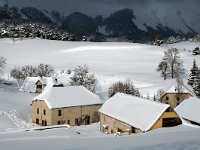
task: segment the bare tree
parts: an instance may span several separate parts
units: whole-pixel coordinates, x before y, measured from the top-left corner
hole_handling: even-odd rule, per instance
[[[111,97],[115,95],[115,94],[119,92],[122,93],[133,95],[138,96],[140,96],[138,89],[136,88],[135,87],[133,83],[134,82],[129,81],[123,82],[119,81],[115,83],[110,86],[108,90],[108,96]]]
[[[75,86],[79,86],[81,85],[85,87],[89,90],[93,92],[96,92],[98,88],[98,81],[94,74],[89,74],[89,68],[85,65],[83,66],[78,66],[78,67],[74,69],[74,75],[69,79],[71,79],[70,84],[71,85]]]
[[[178,49],[174,48],[171,48],[164,52],[164,57],[163,57],[161,62],[159,64],[157,70],[159,72],[161,72],[161,74],[166,80],[167,76],[171,76],[172,79],[184,73],[183,61],[181,59],[179,54]]]
[[[164,79],[165,81],[167,78],[168,65],[167,62],[163,61],[161,62],[160,63],[157,68],[157,71],[162,73],[161,74],[161,75]]]
[[[14,67],[16,68],[12,69],[10,74],[11,76],[12,77],[18,81],[16,82],[20,85],[22,85],[22,84],[26,77],[21,70],[22,69],[18,67]]]
[[[0,74],[4,72],[3,71],[5,68],[7,63],[7,59],[5,57],[1,56],[0,57]]]
[[[54,72],[54,68],[50,65],[46,64],[39,64],[37,68],[38,76],[43,76],[48,77],[52,76]]]
[[[27,77],[32,77],[41,76],[50,77],[54,72],[54,68],[51,66],[47,64],[41,64],[36,67],[32,66],[33,65],[28,65],[20,67],[15,67],[15,68],[11,70],[11,77],[15,78],[20,86]]]

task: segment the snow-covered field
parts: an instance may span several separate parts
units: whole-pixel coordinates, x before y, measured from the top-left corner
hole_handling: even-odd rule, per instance
[[[5,71],[5,80],[10,79],[9,74],[10,70],[16,66],[29,65],[37,65],[40,63],[48,63],[56,68],[58,75],[61,70],[73,69],[77,66],[86,64],[90,68],[90,72],[94,73],[97,77],[100,84],[100,88],[99,92],[106,92],[111,83],[121,80],[132,80],[141,93],[144,97],[148,95],[152,96],[156,93],[158,89],[164,89],[169,87],[175,80],[170,80],[164,81],[156,70],[158,64],[162,58],[164,51],[171,47],[175,47],[180,50],[181,58],[184,62],[186,73],[183,77],[186,80],[194,58],[196,59],[198,65],[200,66],[200,56],[193,56],[190,50],[200,45],[200,43],[194,42],[184,42],[162,46],[162,47],[133,43],[117,43],[113,42],[109,43],[72,42],[53,41],[37,39],[25,39],[14,42],[10,39],[0,39],[0,55],[7,57],[7,67]],[[30,103],[35,94],[24,93],[19,91],[17,85],[11,82],[11,85],[2,83],[9,81],[0,81],[0,148],[5,149],[30,149],[106,149],[182,149],[200,149],[200,129],[191,127],[185,125],[173,128],[163,129],[146,134],[117,137],[113,135],[105,135],[100,132],[98,124],[88,126],[76,127],[69,129],[55,129],[39,131],[32,131],[32,125],[30,121],[31,116],[30,111]],[[62,80],[69,79],[64,75],[59,75]],[[81,131],[80,135],[74,134],[77,128]],[[24,131],[29,128],[31,131]]]

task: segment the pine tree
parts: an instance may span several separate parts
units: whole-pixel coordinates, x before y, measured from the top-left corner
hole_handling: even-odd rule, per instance
[[[194,80],[193,87],[194,93],[195,91],[196,96],[200,98],[200,71],[199,69],[196,77]]]
[[[193,65],[193,66],[190,71],[191,71],[190,76],[188,80],[188,84],[192,86],[193,86],[194,82],[194,80],[196,80],[198,72],[198,67],[196,63],[196,61],[194,58]]]

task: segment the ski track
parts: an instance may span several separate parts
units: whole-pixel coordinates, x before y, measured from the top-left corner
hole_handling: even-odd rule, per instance
[[[8,128],[4,130],[9,131],[11,131],[17,129],[22,129],[31,127],[31,124],[28,123],[24,121],[22,117],[20,115],[16,110],[11,110],[9,113],[4,111],[0,111],[0,117],[1,115],[5,118],[9,120],[7,121],[11,121],[11,123],[12,123],[17,127],[15,128]]]

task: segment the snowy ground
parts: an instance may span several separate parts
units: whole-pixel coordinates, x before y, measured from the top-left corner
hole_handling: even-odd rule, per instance
[[[164,81],[156,71],[156,67],[162,58],[164,51],[171,47],[175,47],[180,49],[181,56],[187,73],[182,77],[186,80],[194,58],[196,59],[198,65],[200,66],[200,56],[195,56],[191,55],[191,49],[200,46],[200,43],[192,42],[184,42],[167,45],[163,45],[162,47],[130,43],[101,43],[79,42],[69,42],[53,41],[37,39],[26,39],[13,43],[11,39],[0,39],[0,55],[6,57],[8,61],[7,67],[5,71],[5,80],[10,79],[9,74],[10,70],[15,66],[30,65],[28,64],[37,65],[40,63],[47,63],[52,65],[57,69],[58,73],[62,70],[73,69],[77,66],[87,64],[92,72],[97,76],[100,84],[100,92],[105,93],[110,85],[114,82],[121,80],[132,80],[143,96],[151,95],[151,97],[160,89],[167,89],[175,80]],[[33,127],[30,121],[31,118],[30,103],[35,94],[24,93],[19,91],[17,85],[13,82],[0,80],[0,146],[4,149],[12,149],[16,148],[16,143],[18,149],[86,149],[161,149],[200,149],[200,130],[189,126],[180,126],[175,128],[163,129],[146,134],[117,137],[117,138],[112,135],[105,135],[100,132],[98,124],[90,126],[78,127],[68,129],[57,129],[38,131],[24,131]],[[68,82],[69,77],[63,75],[59,75],[61,80]],[[74,133],[77,128],[81,132],[80,136]],[[11,84],[3,84],[8,82]]]
[[[110,42],[106,43],[84,42],[73,42],[53,41],[37,39],[29,39],[19,40],[13,43],[12,39],[0,39],[0,54],[8,59],[8,65],[5,72],[9,73],[11,69],[15,66],[26,65],[32,64],[33,65],[37,65],[40,63],[47,63],[53,65],[58,71],[58,72],[62,70],[73,69],[79,65],[87,64],[91,72],[96,74],[99,80],[102,92],[105,92],[110,84],[116,81],[123,80],[132,80],[136,86],[136,87],[141,88],[141,92],[144,96],[148,94],[153,95],[161,85],[169,86],[171,81],[162,82],[164,80],[160,78],[160,74],[156,70],[158,64],[161,60],[164,52],[169,47],[175,47],[180,49],[181,57],[184,62],[186,73],[187,74],[183,76],[186,78],[192,65],[193,59],[195,58],[198,64],[200,64],[200,57],[191,55],[191,49],[200,46],[200,43],[194,42],[184,42],[167,45],[163,45],[162,47],[133,43],[125,43]],[[6,79],[8,76],[6,74]]]
[[[125,135],[121,136],[107,135],[101,133],[98,129],[98,124],[83,127],[75,127],[70,129],[65,128],[49,130],[41,131],[26,131],[7,133],[0,133],[0,144],[2,149],[10,150],[14,149],[27,150],[25,149],[34,150],[36,149],[41,150],[47,150],[51,149],[62,150],[66,150],[70,149],[77,150],[95,150],[121,150],[119,149],[130,150],[132,149],[137,150],[196,150],[200,149],[200,129],[187,126],[183,125],[172,128],[168,128],[156,130],[152,132],[145,133],[133,135]],[[76,134],[76,128],[81,134]]]

